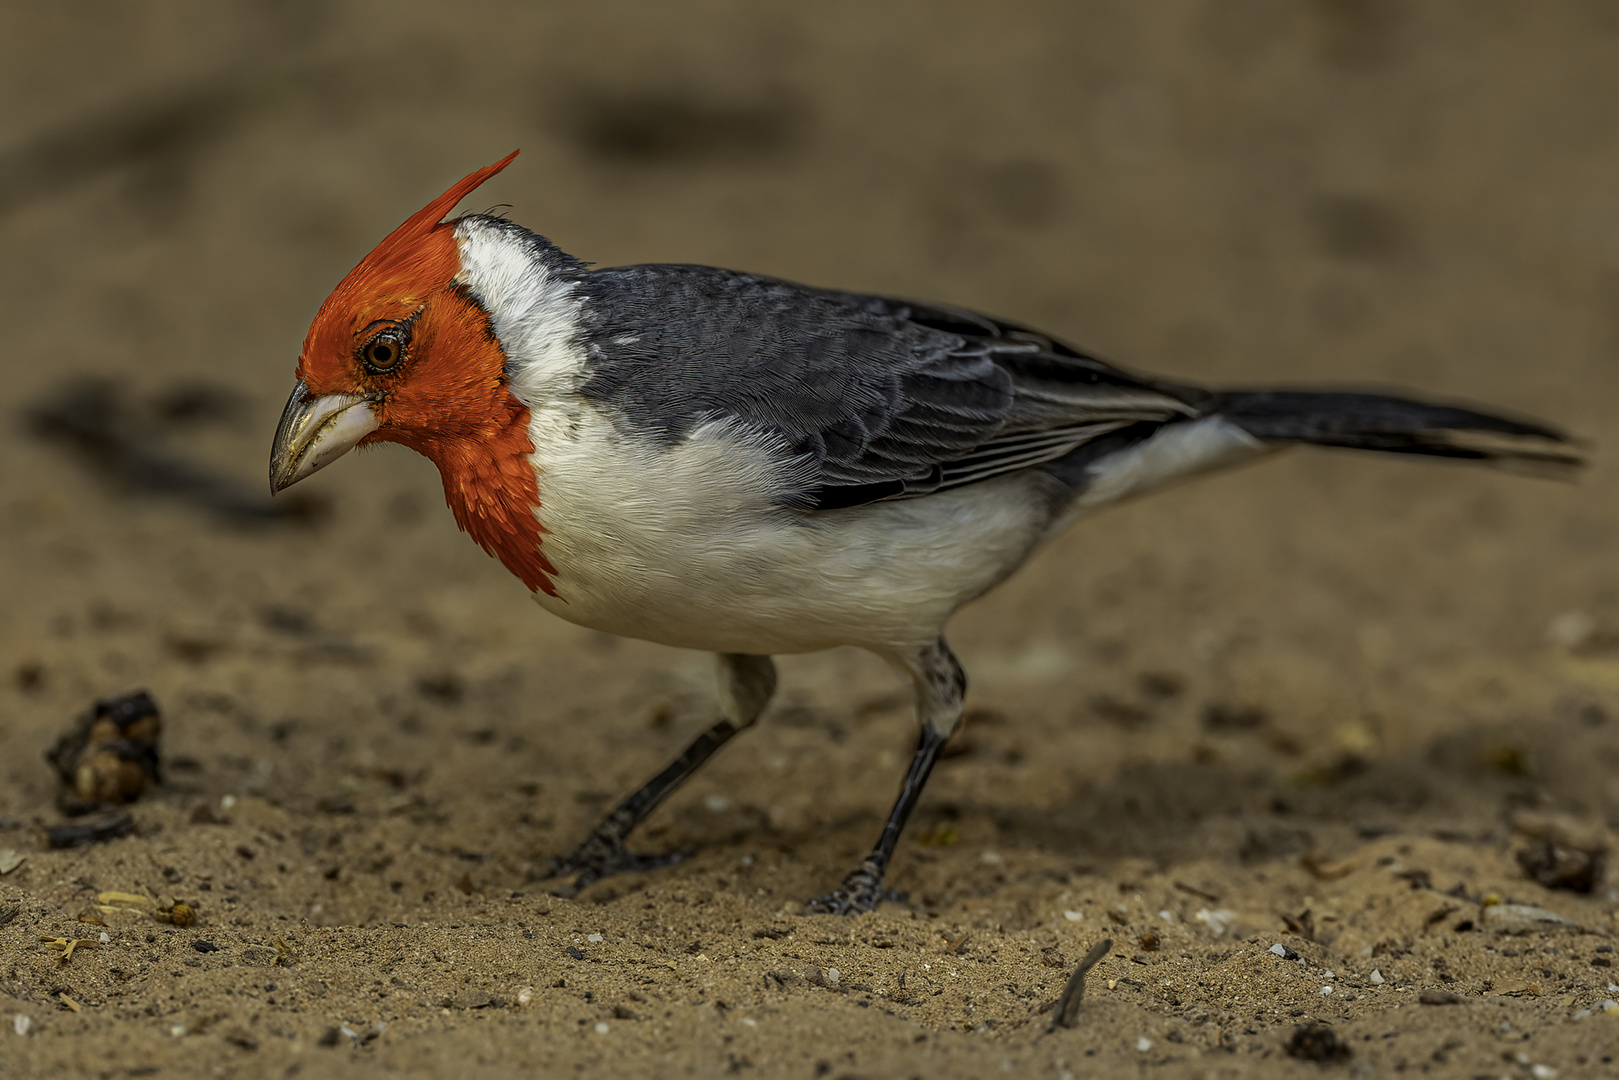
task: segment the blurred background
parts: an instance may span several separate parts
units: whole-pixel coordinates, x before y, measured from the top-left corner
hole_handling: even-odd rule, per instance
[[[1271,1059],[1305,1010],[1354,1030],[1365,1068],[1443,1061],[1468,1022],[1477,1073],[1507,1050],[1578,1071],[1607,1030],[1566,1023],[1604,999],[1609,958],[1500,948],[1448,899],[1497,892],[1611,928],[1616,897],[1596,855],[1619,825],[1619,484],[1612,455],[1619,389],[1619,5],[1609,0],[1160,0],[531,2],[372,0],[0,0],[0,859],[5,1010],[64,1038],[8,1039],[37,1074],[83,1069],[87,1053],[169,1069],[178,1054],[214,1075],[379,1033],[377,1069],[466,1070],[474,1060],[589,1061],[613,1045],[620,1075],[818,1057],[847,1042],[916,1072],[916,1054],[982,1052],[975,1074],[1063,1075],[1081,1039],[1132,1064],[1199,1045]],[[908,692],[876,659],[848,650],[784,660],[778,704],[647,822],[639,847],[697,853],[678,868],[603,882],[576,904],[552,900],[535,872],[712,721],[709,658],[588,632],[540,613],[506,571],[456,532],[431,464],[396,446],[353,456],[270,502],[266,458],[307,324],[330,289],[383,235],[461,177],[517,148],[523,156],[473,196],[595,264],[690,261],[974,308],[1039,327],[1126,366],[1198,383],[1390,386],[1546,418],[1591,440],[1593,466],[1573,484],[1407,460],[1303,450],[1114,509],[1074,528],[951,628],[971,680],[967,728],[932,777],[888,878],[905,895],[856,925],[798,917],[872,842],[915,740]],[[57,820],[57,780],[41,755],[95,698],[145,687],[163,708],[166,783],[133,807],[133,837],[70,851],[48,851],[31,823]],[[35,938],[72,930],[99,888],[188,897],[213,945],[169,929],[59,964]],[[1028,1041],[1037,1010],[1101,931],[1119,936],[1118,966],[1069,1038]],[[1520,843],[1582,830],[1586,894],[1546,889]],[[775,970],[796,926],[792,956],[888,988],[874,1009]],[[1458,990],[1534,996],[1464,1009],[1385,1009],[1459,977]],[[1294,947],[1343,974],[1344,993],[1265,952],[1286,928]],[[246,958],[282,935],[301,964],[265,983]],[[710,992],[773,1022],[749,1033]],[[897,934],[863,952],[849,934]]]
[[[25,818],[51,794],[37,748],[92,696],[147,685],[167,707],[196,791],[255,791],[309,807],[380,759],[434,764],[438,799],[466,780],[508,799],[468,803],[493,828],[538,797],[550,809],[508,840],[513,856],[553,850],[694,731],[708,709],[705,659],[597,636],[541,615],[500,567],[455,533],[430,464],[395,447],[349,459],[271,507],[263,497],[267,451],[306,325],[327,292],[388,230],[464,174],[519,147],[523,155],[465,208],[510,205],[510,216],[591,262],[692,261],[980,309],[1043,328],[1124,365],[1201,383],[1396,385],[1551,419],[1595,440],[1595,467],[1575,486],[1407,461],[1304,452],[1135,504],[1079,526],[998,594],[964,613],[955,632],[982,710],[1020,723],[980,728],[981,767],[940,773],[939,797],[1052,805],[1132,761],[1288,768],[1341,757],[1416,760],[1463,733],[1503,730],[1524,741],[1555,717],[1601,718],[1619,679],[1618,505],[1608,443],[1619,394],[1619,7],[1603,1],[1198,0],[974,3],[370,3],[357,0],[0,4],[0,748],[4,815]],[[837,654],[789,662],[783,715],[826,727],[800,740],[791,722],[716,761],[714,776],[786,835],[847,813],[878,815],[912,738],[902,696],[875,660]],[[1556,790],[1590,808],[1619,806],[1590,745],[1547,735],[1539,754],[1569,758]],[[788,759],[862,782],[746,794],[755,771]],[[695,810],[670,812],[691,836],[720,830]]]

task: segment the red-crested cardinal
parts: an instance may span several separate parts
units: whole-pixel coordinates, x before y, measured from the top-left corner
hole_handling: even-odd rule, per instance
[[[516,155],[469,175],[389,234],[324,301],[307,335],[270,459],[271,488],[279,492],[360,445],[397,441],[434,461],[458,525],[521,580],[543,608],[587,628],[717,653],[722,718],[552,867],[578,890],[610,872],[667,864],[677,856],[632,856],[624,845],[634,827],[729,738],[758,719],[776,686],[772,655],[858,645],[889,661],[913,680],[921,739],[880,837],[868,857],[813,909],[849,914],[875,906],[896,841],[941,750],[961,722],[966,678],[941,633],[957,608],[1003,581],[1046,540],[1092,509],[1177,479],[1302,443],[1499,462],[1577,465],[1580,456],[1556,429],[1465,409],[1367,393],[1205,389],[1134,375],[1031,329],[958,309],[821,289],[698,265],[643,265],[591,270],[538,234],[486,213],[440,219]]]

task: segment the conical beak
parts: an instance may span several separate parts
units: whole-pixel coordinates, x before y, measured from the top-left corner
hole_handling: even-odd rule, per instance
[[[299,380],[283,412],[275,437],[270,460],[269,475],[272,494],[277,493],[319,470],[349,451],[379,426],[372,408],[375,398],[370,396],[335,394],[309,397],[307,384]]]

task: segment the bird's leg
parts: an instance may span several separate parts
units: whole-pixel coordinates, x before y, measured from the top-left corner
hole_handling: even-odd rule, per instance
[[[965,674],[942,638],[932,645],[897,658],[910,673],[916,685],[921,736],[897,798],[876,844],[863,862],[846,877],[838,889],[808,902],[812,911],[846,915],[872,910],[880,900],[885,873],[901,833],[945,744],[960,725],[966,683]]]
[[[626,840],[636,826],[717,749],[740,729],[727,718],[718,722],[692,742],[681,755],[642,787],[619,803],[570,854],[554,859],[547,877],[572,875],[572,880],[557,892],[566,896],[574,895],[601,878],[615,873],[653,869],[680,861],[684,855],[680,852],[646,855],[631,854],[626,848]]]
[[[925,729],[902,784],[901,791],[875,847],[855,870],[848,874],[838,889],[809,901],[810,910],[818,912],[849,915],[872,910],[880,900],[885,873],[900,834],[947,739]]]
[[[546,877],[570,876],[570,880],[555,892],[571,897],[602,878],[615,873],[653,869],[681,861],[686,855],[680,852],[652,855],[631,854],[625,846],[629,834],[665,799],[731,737],[754,722],[770,700],[776,685],[775,668],[769,656],[737,654],[718,654],[719,690],[724,717],[692,742],[679,757],[615,807],[577,848],[567,855],[553,859]]]

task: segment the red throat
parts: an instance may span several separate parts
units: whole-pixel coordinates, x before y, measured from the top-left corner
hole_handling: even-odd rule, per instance
[[[432,460],[441,473],[445,498],[460,528],[487,552],[499,560],[532,591],[558,595],[552,580],[557,570],[541,550],[543,528],[536,515],[540,505],[537,477],[530,460],[534,447],[528,433],[529,410],[502,388],[498,398],[491,397],[478,431],[450,436],[408,428],[376,434],[410,447]]]
[[[506,357],[483,309],[463,290],[446,285],[422,304],[413,322],[411,366],[375,407],[380,427],[366,441],[393,441],[416,450],[434,462],[441,474],[447,501],[460,527],[532,589],[556,595],[551,579],[557,571],[540,550],[543,528],[535,515],[541,503],[537,477],[530,458],[534,447],[528,432],[530,410],[509,391],[504,374]]]
[[[426,455],[440,470],[448,503],[460,527],[534,591],[555,595],[555,568],[540,550],[542,528],[536,515],[540,500],[528,430],[529,410],[508,391],[504,374],[505,356],[484,309],[454,281],[461,270],[453,224],[440,221],[466,195],[513,160],[513,155],[471,174],[405,221],[344,278],[320,309],[305,341],[297,374],[314,394],[361,394],[372,398],[378,426],[363,442],[395,441]],[[381,321],[409,326],[407,357],[389,371],[365,370],[356,358],[360,342]]]

